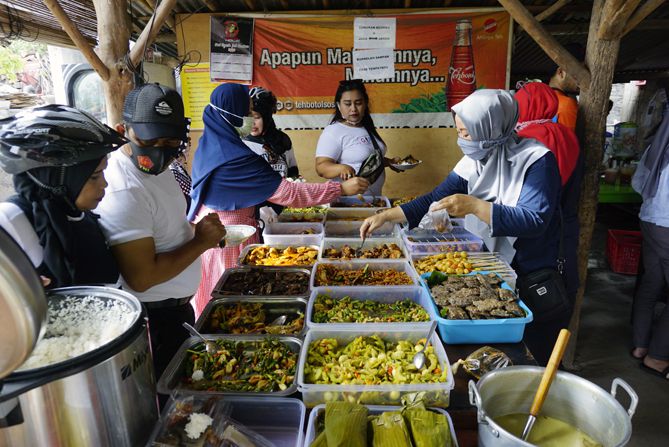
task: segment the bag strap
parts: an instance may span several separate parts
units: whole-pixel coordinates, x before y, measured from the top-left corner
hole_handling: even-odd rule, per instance
[[[564,230],[563,215],[561,205],[560,203],[558,206],[559,220],[560,218],[559,225],[560,229],[559,230],[559,242],[557,264],[558,273],[563,274],[566,260],[564,257]]]

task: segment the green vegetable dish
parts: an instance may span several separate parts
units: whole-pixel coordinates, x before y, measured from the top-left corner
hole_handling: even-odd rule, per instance
[[[415,343],[407,340],[393,341],[385,341],[377,335],[358,337],[344,346],[340,346],[336,339],[326,338],[312,342],[309,347],[304,372],[305,382],[316,384],[341,384],[364,385],[440,383],[447,381],[448,371],[442,368],[431,344],[425,351],[427,358],[426,366],[420,370],[416,369],[412,362],[414,353],[424,348],[425,339],[420,339]]]
[[[291,351],[287,345],[274,338],[268,338],[258,342],[242,341],[213,340],[218,349],[214,354],[207,353],[203,344],[197,344],[193,350],[189,348],[185,372],[186,376],[182,380],[182,384],[188,389],[208,391],[247,392],[273,392],[285,390],[293,384],[295,376],[298,354]]]
[[[415,302],[408,299],[389,303],[355,299],[348,296],[338,299],[332,298],[327,295],[322,294],[317,296],[313,306],[314,311],[312,319],[316,323],[376,323],[429,321],[430,317],[424,308]]]

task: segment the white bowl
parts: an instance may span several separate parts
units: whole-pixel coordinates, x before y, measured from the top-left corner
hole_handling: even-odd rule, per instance
[[[247,240],[256,233],[257,230],[256,227],[247,225],[225,225],[226,235],[224,239],[225,241],[225,247],[235,247],[239,245]]]
[[[412,164],[391,164],[392,167],[401,171],[405,171],[416,167],[422,163],[422,160],[420,160],[416,163]]]

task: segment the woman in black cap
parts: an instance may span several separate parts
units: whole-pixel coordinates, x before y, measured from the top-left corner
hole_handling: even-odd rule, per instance
[[[107,154],[126,142],[122,136],[84,112],[63,105],[48,105],[27,110],[0,122],[0,165],[7,173],[12,174],[16,195],[0,205],[0,224],[26,252],[42,277],[54,287],[102,283],[116,283],[119,275],[117,266],[98,224],[98,216],[92,213],[104,196],[106,184],[103,171],[107,163]]]

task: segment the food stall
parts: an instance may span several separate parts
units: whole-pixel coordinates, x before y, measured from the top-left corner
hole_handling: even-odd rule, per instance
[[[251,244],[241,251],[238,268],[227,269],[212,293],[212,299],[195,325],[213,347],[194,336],[185,342],[157,383],[158,391],[174,396],[156,426],[149,445],[182,445],[193,426],[193,413],[205,415],[197,436],[213,445],[233,432],[254,445],[300,446],[323,445],[345,426],[350,443],[365,428],[377,441],[365,445],[381,445],[402,436],[409,446],[423,435],[420,421],[430,420],[433,445],[476,446],[482,434],[469,382],[497,368],[513,365],[530,368],[537,364],[522,342],[524,326],[532,320],[532,312],[514,295],[515,273],[497,254],[484,252],[481,240],[457,225],[452,232],[410,231],[394,225],[367,239],[362,247],[356,235],[364,218],[384,208],[375,201],[357,198],[318,208],[288,209],[278,218],[284,223],[266,226],[265,235],[276,244]],[[425,366],[414,365],[416,353],[425,350]],[[613,397],[610,404],[625,415],[620,420],[630,422],[627,415]],[[425,338],[433,322],[438,328],[427,344]],[[619,437],[628,436],[632,426],[623,425]],[[358,412],[365,413],[363,428],[356,421]],[[242,403],[250,408],[234,410]]]

